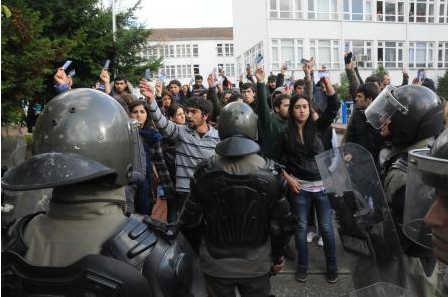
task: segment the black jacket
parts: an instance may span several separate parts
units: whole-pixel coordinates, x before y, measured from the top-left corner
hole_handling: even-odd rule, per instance
[[[298,140],[294,143],[289,138],[288,130],[282,135],[274,145],[270,154],[270,157],[276,161],[281,162],[286,166],[286,171],[297,178],[308,181],[315,181],[322,180],[315,159],[316,155],[325,151],[325,147],[322,138],[322,134],[326,132],[333,122],[338,112],[340,105],[337,94],[327,97],[327,107],[319,119],[315,123],[316,131],[313,149],[311,152],[307,152],[303,143]]]
[[[384,139],[380,136],[380,130],[373,128],[371,124],[366,121],[365,110],[355,109],[353,113],[350,121],[347,127],[345,139],[345,143],[356,143],[362,146],[369,151],[373,158],[374,162],[378,165],[378,159],[379,153],[384,143]]]

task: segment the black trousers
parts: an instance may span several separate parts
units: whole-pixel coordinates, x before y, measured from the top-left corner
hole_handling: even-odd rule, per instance
[[[241,296],[242,297],[268,297],[271,287],[269,278],[269,274],[257,277],[251,278],[219,278],[204,274],[208,296],[213,297],[236,297],[235,288],[237,288]]]

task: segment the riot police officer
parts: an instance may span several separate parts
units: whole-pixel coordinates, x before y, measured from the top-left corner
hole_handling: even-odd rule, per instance
[[[216,147],[216,156],[201,164],[196,170],[191,182],[191,192],[183,207],[179,220],[182,229],[191,234],[196,230],[202,233],[202,241],[199,248],[201,270],[204,274],[207,292],[211,296],[235,296],[235,287],[242,296],[268,296],[270,290],[269,273],[272,267],[274,271],[282,269],[284,249],[288,242],[293,231],[294,224],[289,205],[284,196],[286,188],[280,172],[281,168],[271,160],[267,160],[256,154],[261,148],[255,141],[257,134],[257,117],[249,105],[241,102],[233,102],[223,107],[218,122],[218,129],[221,141]],[[271,267],[273,262],[277,264]]]
[[[406,198],[403,230],[406,236],[418,244],[433,251],[434,253],[441,262],[448,264],[448,129],[445,129],[443,133],[438,137],[430,149],[417,149],[409,152],[409,172],[406,190]],[[442,289],[440,296],[448,296],[448,274],[446,274],[441,287]]]
[[[93,271],[89,265],[95,265],[99,274],[109,271],[124,272],[114,278],[126,286],[133,271],[142,273],[146,279],[143,287],[150,285],[151,296],[184,296],[189,294],[191,261],[187,246],[180,237],[176,238],[177,231],[147,218],[135,215],[128,217],[124,216],[126,203],[124,189],[133,168],[133,144],[139,133],[122,107],[112,98],[99,91],[88,89],[76,89],[62,94],[52,99],[43,111],[33,134],[33,156],[10,171],[2,180],[2,187],[9,190],[22,191],[45,188],[53,188],[53,193],[47,213],[34,213],[19,220],[8,230],[8,237],[3,239],[3,251],[8,251],[2,259],[8,259],[9,267],[2,266],[2,271],[16,271],[13,278],[2,278],[2,288],[10,288],[9,294],[20,295],[25,293],[42,294],[60,294],[66,292],[56,285],[59,276],[73,273],[72,279],[87,277],[73,272],[86,264],[85,271]],[[90,295],[92,282],[98,293],[112,296],[111,286],[97,277],[80,280],[67,289],[71,292],[75,286],[81,295]],[[36,276],[33,272],[36,266],[47,267],[45,279],[40,278],[43,272]],[[114,265],[124,265],[128,266],[126,274],[122,268],[113,269]],[[143,292],[136,286],[132,294],[136,296]],[[21,261],[26,262],[28,266],[17,264]],[[170,265],[174,260],[176,267]]]
[[[436,276],[434,272],[435,258],[428,254],[426,250],[421,248],[408,239],[402,232],[404,206],[406,186],[408,150],[427,147],[431,138],[438,135],[443,130],[443,105],[441,99],[432,91],[424,87],[411,85],[400,87],[387,86],[378,96],[374,102],[366,109],[366,116],[369,122],[377,129],[382,128],[382,135],[387,137],[391,141],[391,146],[381,150],[380,155],[381,176],[386,197],[389,206],[396,226],[402,248],[407,257],[403,256],[398,263],[401,270],[405,270],[400,273],[396,284],[413,291],[420,296],[433,296],[435,288]]]

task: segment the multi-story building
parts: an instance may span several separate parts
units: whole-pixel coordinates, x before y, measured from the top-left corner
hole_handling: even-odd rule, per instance
[[[197,74],[201,74],[204,79],[204,85],[207,85],[207,75],[216,70],[221,66],[226,70],[226,74],[233,84],[236,80],[236,74],[233,41],[233,31],[231,27],[223,28],[209,28],[153,29],[150,40],[142,53],[144,57],[163,57],[163,64],[158,74],[165,76],[167,81],[176,78],[180,80],[182,84],[189,83],[192,78]]]
[[[364,78],[380,65],[384,65],[391,75],[392,84],[401,85],[402,69],[408,70],[411,80],[415,77],[418,69],[422,68],[427,69],[427,76],[437,81],[437,77],[443,75],[448,68],[448,0],[251,0],[241,1],[233,0],[233,14],[234,42],[237,74],[243,72],[247,64],[255,65],[256,56],[260,53],[264,58],[264,66],[268,71],[277,72],[286,61],[297,74],[301,69],[301,59],[315,57],[319,69],[324,63],[329,70],[334,82],[339,81],[339,75],[344,68],[343,52],[349,48],[359,60],[360,73]],[[294,76],[302,78],[302,74]]]

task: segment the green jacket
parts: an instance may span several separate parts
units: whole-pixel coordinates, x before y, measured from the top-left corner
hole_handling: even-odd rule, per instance
[[[273,111],[270,110],[268,104],[266,100],[258,100],[257,108],[258,118],[262,132],[263,137],[261,145],[261,150],[260,154],[263,156],[266,156],[272,146],[276,141],[278,137],[282,134],[287,127],[288,123],[288,120],[282,118],[277,114]],[[257,98],[266,98],[266,86],[262,83],[257,83]]]

